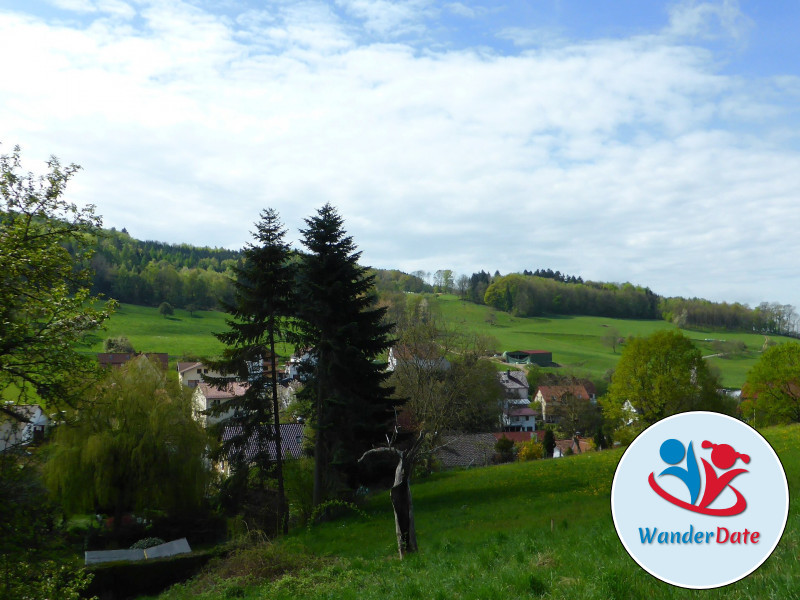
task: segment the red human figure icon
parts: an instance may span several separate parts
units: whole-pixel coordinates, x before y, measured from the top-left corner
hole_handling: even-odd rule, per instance
[[[701,458],[704,467],[706,478],[705,491],[699,506],[704,508],[711,504],[736,476],[749,471],[745,469],[735,469],[724,473],[718,476],[715,470],[706,460]],[[736,452],[729,444],[714,444],[707,440],[702,442],[701,447],[705,449],[712,448],[711,458],[713,465],[720,469],[728,469],[734,465],[736,460],[740,459],[747,465],[750,461],[749,455]],[[739,491],[731,485],[731,490],[736,494],[737,502],[730,510],[735,511],[728,514],[738,514],[746,508],[746,501]]]

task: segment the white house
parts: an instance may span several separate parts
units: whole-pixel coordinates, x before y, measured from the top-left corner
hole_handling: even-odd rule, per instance
[[[203,375],[214,377],[220,377],[220,374],[215,371],[211,370],[201,362],[177,362],[177,371],[179,379],[182,385],[195,389],[202,380]]]
[[[503,430],[509,432],[532,432],[536,430],[536,412],[531,407],[513,407],[508,411],[503,413]]]
[[[248,387],[247,383],[234,382],[227,384],[224,388],[220,389],[201,382],[196,384],[192,400],[194,417],[205,426],[210,426],[230,418],[235,414],[233,408],[214,415],[207,414],[208,410],[230,401],[231,399],[243,396]]]
[[[4,413],[0,413],[0,452],[11,447],[30,444],[29,443],[43,439],[46,429],[51,422],[38,405],[14,405],[9,408],[26,420],[21,421]]]

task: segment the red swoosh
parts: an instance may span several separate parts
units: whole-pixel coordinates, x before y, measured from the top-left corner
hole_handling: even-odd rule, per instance
[[[693,505],[674,497],[661,488],[656,482],[652,472],[648,479],[651,488],[660,496],[669,502],[680,507],[690,511],[702,514],[716,516],[731,516],[739,514],[745,510],[747,506],[747,502],[741,493],[733,486],[729,486],[732,491],[736,494],[737,500],[733,506],[723,509],[715,509]]]

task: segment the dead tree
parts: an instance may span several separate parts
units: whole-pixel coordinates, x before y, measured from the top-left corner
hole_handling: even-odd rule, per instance
[[[371,449],[363,454],[359,461],[361,463],[370,456],[391,454],[397,458],[394,483],[389,491],[394,513],[399,556],[402,560],[406,554],[418,551],[415,527],[413,502],[410,486],[410,477],[425,440],[425,432],[420,432],[417,438],[408,450],[402,450],[394,446],[394,439],[388,440],[388,446]]]

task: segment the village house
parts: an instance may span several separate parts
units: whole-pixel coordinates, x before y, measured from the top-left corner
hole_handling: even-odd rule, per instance
[[[21,421],[9,415],[0,412],[0,452],[14,447],[42,441],[50,421],[39,405],[13,405],[10,409],[25,420]]]
[[[587,384],[579,383],[581,384],[540,386],[534,398],[534,402],[540,403],[542,414],[542,421],[549,424],[558,422],[557,408],[564,403],[566,399],[571,398],[588,402],[596,402],[596,395],[592,386],[591,392],[587,387]]]
[[[198,382],[194,388],[194,393],[192,398],[194,418],[207,427],[213,425],[230,418],[235,414],[234,409],[229,409],[214,415],[208,414],[209,410],[229,402],[233,399],[243,396],[248,387],[248,383],[234,382],[229,383],[220,389],[203,382]]]
[[[532,432],[536,430],[536,418],[537,414],[535,410],[529,407],[520,407],[518,408],[512,408],[503,414],[503,431],[508,432]]]
[[[400,345],[394,346],[389,349],[387,370],[394,371],[400,366],[407,364],[411,364],[421,369],[434,371],[432,370],[446,371],[450,369],[451,365],[447,359],[441,355],[441,351],[435,344],[423,344],[413,348],[408,346]]]

